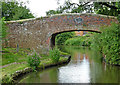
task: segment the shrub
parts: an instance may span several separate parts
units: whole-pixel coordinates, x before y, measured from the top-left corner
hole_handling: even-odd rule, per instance
[[[74,46],[90,46],[91,42],[89,37],[87,36],[79,36],[81,37],[71,38],[67,40],[66,39],[65,45]]]
[[[29,66],[33,68],[34,69],[35,69],[39,66],[40,62],[40,58],[38,54],[37,54],[35,51],[32,55],[28,56],[28,62]]]
[[[49,51],[49,56],[54,63],[57,63],[59,61],[60,57],[60,52],[57,48],[53,48],[55,49]]]
[[[103,29],[101,34],[98,34],[94,35],[93,40],[93,45],[96,49],[96,47],[105,55],[106,55],[105,59],[107,63],[120,65],[120,55],[119,57],[120,53],[120,43],[119,45],[120,41],[119,37],[120,33],[120,26],[117,24],[113,23],[112,25],[106,28],[101,28]]]
[[[12,85],[13,81],[12,77],[9,75],[4,75],[2,78],[2,84],[11,84]]]
[[[58,45],[64,45],[64,44],[66,40],[71,38],[74,37],[75,33],[73,32],[67,32],[59,34],[58,34],[55,39],[55,43]]]
[[[1,36],[0,34],[0,38],[4,39],[7,35],[9,33],[7,31],[8,29],[5,22],[4,23],[5,19],[4,17],[0,19],[0,26],[2,26],[0,30]]]

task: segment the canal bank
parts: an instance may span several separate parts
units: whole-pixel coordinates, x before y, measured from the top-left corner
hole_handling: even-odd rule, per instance
[[[112,83],[114,85],[120,83],[119,78],[120,80],[120,68],[119,66],[115,66],[109,65],[103,62],[102,57],[103,57],[101,53],[99,51],[90,49],[89,48],[81,47],[75,46],[77,47],[69,46],[63,46],[63,48],[61,48],[61,51],[65,52],[70,53],[71,57],[71,61],[66,65],[58,67],[56,67],[44,70],[44,71],[33,72],[22,78],[19,83],[28,83],[32,84],[37,83],[98,83],[102,84],[107,83]]]
[[[69,63],[69,62],[71,58],[71,56],[67,55],[62,55],[57,63],[55,63],[51,60],[49,56],[45,56],[45,55],[42,57],[40,57],[41,61],[40,59],[40,64],[36,70],[33,70],[33,68],[29,67],[27,62],[25,62],[27,59],[27,58],[24,54],[24,56],[20,56],[20,55],[19,56],[15,56],[15,58],[18,57],[22,58],[24,61],[24,62],[20,62],[19,58],[16,60],[17,61],[9,64],[6,64],[4,63],[7,63],[5,61],[9,56],[8,55],[9,55],[11,54],[8,54],[12,52],[8,52],[8,53],[7,56],[8,56],[5,60],[4,58],[6,57],[3,53],[4,56],[2,56],[4,61],[5,62],[3,62],[1,67],[0,68],[1,70],[2,68],[2,83],[3,85],[6,84],[13,84],[11,85],[18,83],[18,79],[24,76],[25,75],[26,75],[34,71],[41,71],[46,69],[49,68],[57,66],[65,65],[65,64]],[[13,53],[12,56],[9,57],[12,57],[14,56],[13,55]],[[13,60],[14,58],[11,59]],[[23,52],[19,52],[21,53]],[[18,53],[16,53],[18,54],[20,53]],[[10,58],[9,59],[10,62]],[[19,60],[19,64],[18,62]],[[4,64],[5,64],[4,66],[3,64]]]

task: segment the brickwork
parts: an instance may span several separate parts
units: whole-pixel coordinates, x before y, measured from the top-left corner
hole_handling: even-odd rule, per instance
[[[95,14],[63,14],[61,15],[57,15],[46,17],[37,18],[33,19],[21,20],[15,21],[11,21],[7,22],[7,26],[9,27],[9,32],[10,32],[7,38],[8,38],[8,46],[12,47],[16,47],[17,43],[20,47],[25,48],[33,48],[43,50],[43,48],[46,49],[48,49],[50,45],[50,43],[51,35],[58,32],[73,30],[88,30],[99,31],[100,27],[105,25],[108,26],[112,23],[110,22],[118,22],[116,18],[115,17],[99,15]]]

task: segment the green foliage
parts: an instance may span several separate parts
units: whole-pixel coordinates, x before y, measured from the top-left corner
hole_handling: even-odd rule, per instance
[[[8,33],[7,30],[9,29],[6,27],[6,23],[4,22],[5,20],[4,16],[0,21],[0,25],[2,26],[0,30],[0,34],[1,32],[0,37],[0,38],[4,39]]]
[[[18,54],[17,53],[13,54],[15,53],[8,53],[10,54],[6,53],[2,56],[2,60],[4,60],[5,61],[1,64],[3,65],[7,64],[12,63],[18,60]]]
[[[112,25],[106,28],[101,28],[103,29],[101,34],[95,34],[93,38],[93,43],[92,43],[94,47],[99,49],[104,55],[106,55],[105,59],[107,63],[114,64],[119,64],[120,66],[120,56],[119,58],[120,52],[120,43],[119,45],[120,41],[119,39],[120,33],[120,26],[117,24],[113,23]]]
[[[120,24],[120,13],[117,17],[117,18]]]
[[[53,48],[55,49],[49,51],[49,56],[54,63],[57,63],[59,61],[60,57],[60,52],[57,48]]]
[[[31,52],[30,50],[26,49],[21,49],[20,47],[19,52],[16,52],[16,48],[2,48],[2,65],[11,64],[9,63],[17,62],[18,63],[26,61],[27,54]]]
[[[2,83],[8,84],[12,85],[13,81],[12,77],[9,75],[4,75],[2,78]]]
[[[59,14],[63,12],[57,10],[55,10],[57,11],[53,10],[50,10],[46,12],[46,16],[47,15]]]
[[[28,18],[34,18],[33,14],[32,14],[28,8],[27,8],[23,2],[19,2],[15,1],[17,2],[2,2],[2,17],[5,17],[5,20],[9,21],[12,20],[27,19]]]
[[[40,57],[35,51],[33,54],[28,56],[28,61],[27,61],[30,67],[33,67],[31,68],[35,69],[39,66],[40,62]]]
[[[118,16],[118,15],[120,11],[120,2],[110,2],[112,3],[108,2],[94,2],[94,6],[95,8],[94,9],[97,14],[100,14],[114,16]]]
[[[71,39],[66,40],[65,45],[74,46],[90,46],[91,45],[91,41],[89,35],[85,35],[87,36],[82,36],[74,38],[69,38]]]
[[[92,2],[94,3],[88,2],[83,2],[75,3],[70,1],[72,0],[66,0],[63,5],[61,5],[55,10],[51,10],[45,13],[48,15],[58,14],[63,13],[85,13],[83,12],[90,13],[94,13],[94,12],[98,14],[108,15],[113,16],[118,16],[119,13],[120,15],[120,2]]]
[[[56,36],[56,37],[55,41],[57,45],[64,45],[65,41],[70,38],[74,37],[74,32],[67,32],[59,34]]]

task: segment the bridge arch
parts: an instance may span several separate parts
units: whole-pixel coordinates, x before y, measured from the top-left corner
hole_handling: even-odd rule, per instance
[[[68,14],[62,14],[50,16],[42,17],[38,18],[28,19],[12,21],[8,21],[6,22],[8,27],[9,27],[9,32],[10,32],[7,38],[8,38],[8,46],[11,47],[16,47],[16,43],[17,44],[22,48],[31,48],[44,50],[42,49],[48,49],[50,46],[50,42],[51,36],[56,35],[56,33],[58,33],[75,30],[85,30],[100,31],[100,27],[104,26],[110,26],[112,21],[113,22],[118,23],[118,21],[116,17],[101,15],[97,14],[81,13],[83,14],[77,13],[70,14],[72,13]]]
[[[55,39],[57,35],[63,33],[68,32],[81,31],[86,31],[98,33],[102,33],[100,31],[88,30],[70,30],[66,31],[63,31],[52,34],[50,40],[50,47],[53,48],[54,48],[55,44]]]

